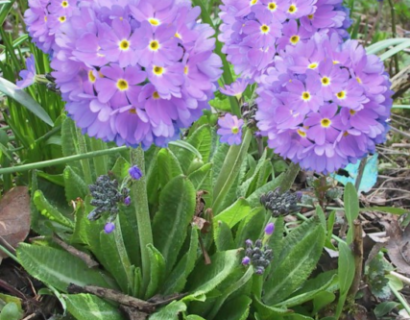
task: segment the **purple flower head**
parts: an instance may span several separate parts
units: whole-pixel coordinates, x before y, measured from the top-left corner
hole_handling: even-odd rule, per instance
[[[128,195],[124,200],[124,205],[129,206],[131,203],[131,199]]]
[[[22,79],[17,82],[17,85],[20,89],[25,88],[35,83],[36,69],[34,57],[33,55],[30,55],[30,57],[26,59],[26,65],[27,69],[25,70],[20,71],[19,75]]]
[[[204,109],[208,109],[221,73],[222,62],[218,55],[213,53],[215,46],[214,29],[198,20],[200,8],[192,8],[190,1],[158,0],[99,1],[81,0],[30,0],[26,18],[29,32],[35,43],[45,51],[53,51],[51,63],[56,84],[61,93],[69,115],[84,132],[91,136],[122,145],[149,147],[152,143],[165,148],[170,141],[178,139],[182,128],[189,126],[201,116]]]
[[[230,96],[234,96],[239,100],[242,96],[243,92],[245,91],[247,87],[250,83],[250,79],[246,79],[238,78],[235,82],[230,85],[228,85],[224,87],[220,87],[220,92],[226,95]]]
[[[109,222],[105,224],[104,228],[104,232],[107,234],[108,234],[112,233],[115,229],[115,224],[113,222]]]
[[[242,132],[243,120],[236,117],[228,113],[226,115],[218,120],[218,124],[220,127],[217,132],[220,136],[220,141],[224,143],[228,143],[230,145],[240,145],[242,140]]]
[[[251,261],[249,257],[245,256],[242,260],[242,265],[247,266],[249,265]]]
[[[388,128],[387,121],[392,106],[390,84],[380,59],[372,55],[367,55],[363,47],[355,41],[350,40],[340,45],[340,39],[336,34],[316,33],[310,40],[300,42],[293,46],[288,46],[275,58],[274,63],[260,79],[257,102],[259,107],[255,117],[259,129],[262,135],[267,137],[269,147],[282,156],[290,159],[305,169],[325,173],[333,172],[344,167],[349,163],[353,163],[375,149],[375,144],[383,142]]]
[[[275,229],[275,227],[274,223],[268,223],[265,228],[265,234],[269,236],[272,235]]]
[[[143,175],[141,171],[138,166],[135,165],[129,168],[128,172],[132,179],[137,180],[139,180]]]

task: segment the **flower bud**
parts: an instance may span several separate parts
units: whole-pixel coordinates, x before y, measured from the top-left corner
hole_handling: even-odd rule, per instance
[[[272,235],[275,229],[275,227],[274,223],[268,223],[266,227],[265,228],[265,234],[269,236]]]
[[[107,223],[104,227],[104,229],[105,233],[109,234],[109,233],[113,232],[115,228],[115,224],[112,222]]]
[[[139,180],[142,176],[143,175],[141,171],[138,166],[134,165],[135,166],[130,167],[128,171],[130,176],[131,176],[131,178],[135,180]]]

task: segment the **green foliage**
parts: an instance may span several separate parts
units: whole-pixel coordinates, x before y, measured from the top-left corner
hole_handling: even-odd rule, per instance
[[[67,305],[67,309],[76,319],[81,320],[124,320],[117,307],[93,295],[87,294],[78,294],[74,295],[65,295],[65,300]]]

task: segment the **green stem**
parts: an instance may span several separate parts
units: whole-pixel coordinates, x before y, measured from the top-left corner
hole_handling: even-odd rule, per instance
[[[396,38],[396,16],[395,11],[396,11],[393,3],[392,0],[388,0],[389,6],[390,6],[392,27],[392,37],[395,38]],[[399,73],[399,67],[398,58],[396,54],[393,59],[394,59],[395,68],[395,72],[396,74]]]
[[[61,131],[61,125],[60,125],[53,128],[48,132],[42,136],[35,140],[33,144],[35,144],[52,136],[57,133]],[[9,149],[9,152],[16,152],[25,148],[26,147],[22,146],[14,149]]]
[[[153,238],[148,202],[145,172],[144,153],[141,147],[136,148],[138,149],[131,149],[131,161],[132,165],[137,165],[143,174],[143,175],[140,179],[133,182],[131,189],[131,194],[134,204],[137,221],[140,244],[142,264],[142,290],[145,292],[149,282],[150,276],[150,267],[149,254],[147,246],[149,244],[153,244]]]
[[[391,290],[396,297],[400,302],[404,308],[407,312],[409,315],[410,313],[410,307],[406,300],[394,286],[389,282],[388,284]]]
[[[107,156],[103,156],[99,158],[93,158],[93,160],[95,171],[97,176],[99,176],[107,174],[108,169],[107,160]],[[99,139],[91,138],[91,145],[92,151],[106,150],[107,149],[106,145],[103,141]]]
[[[124,145],[123,147],[119,147],[106,150],[97,151],[85,153],[67,157],[33,163],[23,165],[4,168],[0,168],[0,175],[3,174],[21,172],[57,165],[61,164],[65,164],[71,162],[105,155],[114,154],[127,149]]]
[[[296,164],[292,162],[289,167],[286,173],[284,174],[286,175],[280,188],[281,193],[285,193],[285,192],[289,191],[293,184],[300,170],[300,168],[299,164]]]
[[[93,179],[92,178],[90,164],[88,158],[84,158],[80,160],[83,172],[85,182],[89,185],[93,183]],[[87,147],[86,143],[85,136],[82,134],[80,129],[77,129],[77,137],[79,150],[79,154],[86,154],[87,152]]]
[[[221,206],[224,199],[229,190],[232,186],[240,170],[242,163],[246,156],[251,141],[252,135],[252,131],[248,129],[244,129],[246,130],[244,138],[240,146],[234,145],[231,146],[228,152],[217,179],[213,192],[214,197],[214,201],[212,205],[213,214],[217,214],[220,206]]]

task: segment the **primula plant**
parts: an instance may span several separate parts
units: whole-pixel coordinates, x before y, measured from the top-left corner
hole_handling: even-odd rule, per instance
[[[394,92],[384,61],[410,46],[409,39],[386,39],[367,46],[358,36],[360,21],[354,22],[351,10],[340,0],[94,0],[33,0],[5,2],[0,9],[0,25],[21,21],[20,39],[0,29],[0,91],[9,96],[3,113],[7,126],[0,134],[2,187],[6,191],[15,185],[29,185],[32,232],[37,235],[15,248],[3,240],[0,248],[21,265],[28,274],[41,282],[41,295],[53,295],[59,300],[49,319],[106,320],[144,319],[159,320],[254,320],[344,319],[364,308],[359,299],[366,294],[385,302],[379,292],[394,294],[400,302],[390,309],[410,308],[385,274],[391,271],[389,262],[377,250],[364,260],[358,189],[365,171],[366,160],[388,136]],[[360,162],[358,178],[343,188],[337,185],[337,176]],[[404,213],[400,208],[382,207],[381,212]],[[23,310],[19,301],[14,314],[16,320]],[[399,73],[398,67],[390,65],[388,71]]]

